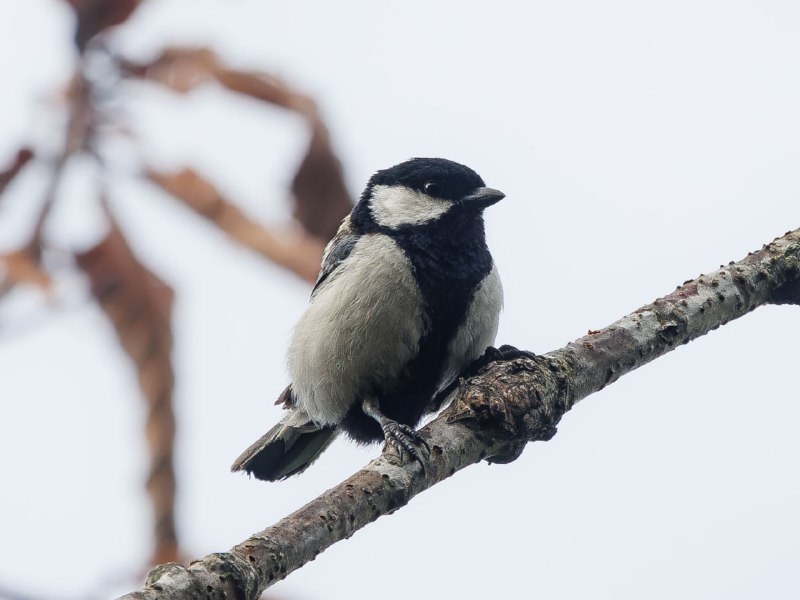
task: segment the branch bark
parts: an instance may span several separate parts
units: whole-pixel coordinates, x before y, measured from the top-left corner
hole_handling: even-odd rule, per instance
[[[416,463],[400,464],[396,456],[386,452],[357,473],[276,524],[256,534],[225,553],[212,554],[186,567],[173,563],[158,566],[149,573],[144,589],[124,596],[121,600],[204,598],[237,598],[255,600],[263,590],[314,558],[332,544],[346,538],[369,523],[404,506],[414,496],[465,467],[483,460],[504,463],[516,460],[528,442],[550,440],[560,419],[575,403],[660,356],[766,304],[800,304],[800,228],[779,238],[738,262],[732,262],[714,272],[684,283],[670,294],[626,316],[602,330],[594,331],[558,350],[538,357],[491,363],[469,379],[461,382],[449,407],[421,431],[432,450],[424,474]]]

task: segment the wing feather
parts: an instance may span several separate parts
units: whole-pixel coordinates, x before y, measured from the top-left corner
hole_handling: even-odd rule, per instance
[[[350,217],[348,215],[342,222],[336,234],[326,247],[323,256],[320,272],[311,294],[312,298],[317,291],[351,253],[361,235],[353,233]]]

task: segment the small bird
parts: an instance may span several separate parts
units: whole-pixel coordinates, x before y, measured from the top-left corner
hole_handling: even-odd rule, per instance
[[[294,329],[286,356],[291,382],[277,400],[287,411],[282,420],[251,446],[233,463],[232,471],[246,471],[261,480],[275,481],[302,472],[321,454],[341,431],[360,444],[383,440],[404,458],[406,454],[422,464],[421,453],[427,446],[414,429],[423,416],[440,408],[450,384],[494,342],[503,300],[502,284],[485,240],[483,210],[505,197],[501,191],[487,187],[475,170],[442,158],[415,158],[373,174],[360,199],[324,251],[321,269],[307,308]]]

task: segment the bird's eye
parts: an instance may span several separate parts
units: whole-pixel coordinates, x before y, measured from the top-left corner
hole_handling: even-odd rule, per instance
[[[437,183],[433,182],[429,182],[424,184],[423,188],[425,193],[429,195],[435,196],[439,195],[441,191],[440,187]]]

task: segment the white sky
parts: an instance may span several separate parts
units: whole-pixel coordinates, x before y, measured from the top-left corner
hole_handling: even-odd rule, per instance
[[[800,223],[800,4],[780,0],[736,1],[387,2],[271,3],[254,0],[149,0],[116,42],[130,54],[147,57],[167,43],[212,43],[232,64],[276,72],[320,99],[355,193],[373,172],[412,156],[444,156],[472,166],[508,198],[487,212],[490,245],[505,280],[506,304],[498,341],[546,353],[674,289],[681,282],[746,254]],[[800,411],[797,383],[799,310],[764,308],[628,376],[574,408],[551,443],[532,445],[513,465],[470,468],[328,551],[272,589],[275,597],[314,600],[434,598],[747,598],[799,596]],[[90,304],[80,282],[61,272],[58,307],[47,317],[33,294],[0,315],[0,584],[51,597],[79,598],[138,568],[149,552],[150,521],[144,487],[143,407],[133,373],[103,315]],[[302,477],[272,485],[229,474],[230,461],[280,416],[272,401],[286,383],[283,355],[289,330],[306,303],[308,287],[240,248],[166,197],[132,179],[130,159],[118,157],[112,184],[112,203],[139,256],[175,288],[180,536],[192,557],[225,549],[282,517],[356,470],[379,451],[340,441]],[[273,222],[286,218],[285,189],[305,144],[303,125],[293,117],[208,87],[185,98],[136,86],[127,114],[161,165],[201,167],[253,214]],[[70,62],[71,21],[65,3],[55,0],[0,0],[0,163],[31,134],[50,144],[55,130],[41,101],[58,85]],[[87,164],[75,166],[49,233],[62,249],[85,247],[99,236]],[[0,250],[24,240],[43,172],[30,170],[0,207]],[[114,593],[139,587],[129,578]]]

